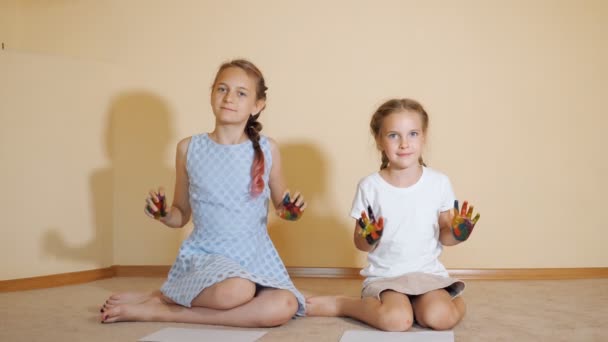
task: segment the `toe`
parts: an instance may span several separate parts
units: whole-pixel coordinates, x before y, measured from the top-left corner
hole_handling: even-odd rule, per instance
[[[118,321],[120,317],[120,309],[121,308],[117,307],[116,308],[106,309],[104,313],[102,315],[102,323],[112,323]]]

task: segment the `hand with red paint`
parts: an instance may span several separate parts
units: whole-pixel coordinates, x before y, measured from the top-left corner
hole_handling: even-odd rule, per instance
[[[164,190],[161,186],[158,191],[151,190],[148,197],[146,199],[146,204],[144,212],[148,216],[157,220],[161,220],[167,216],[166,205],[166,198]]]
[[[278,216],[286,220],[294,221],[300,218],[306,206],[303,196],[298,192],[295,193],[293,200],[290,197],[289,191],[285,191],[282,202],[279,206],[276,211]]]
[[[463,205],[461,210],[459,212],[459,207],[458,200],[455,200],[454,203],[453,216],[451,225],[452,227],[452,232],[456,240],[460,241],[464,241],[468,239],[473,230],[475,225],[480,217],[479,212],[473,219],[472,217],[474,207],[472,206],[469,207],[467,201],[464,201]]]
[[[361,228],[360,235],[365,238],[367,242],[371,245],[377,243],[382,235],[384,222],[383,217],[379,217],[377,222],[370,205],[367,209],[369,216],[363,210],[360,217],[357,222]]]

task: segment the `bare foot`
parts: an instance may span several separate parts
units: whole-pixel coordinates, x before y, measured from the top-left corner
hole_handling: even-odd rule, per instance
[[[163,312],[169,312],[170,310],[169,305],[163,301],[159,296],[152,296],[143,302],[139,303],[118,304],[106,309],[102,316],[102,323],[111,323],[125,321],[162,321],[161,317],[163,317]]]
[[[306,315],[309,316],[341,316],[340,311],[340,301],[341,297],[335,296],[319,296],[315,297],[311,297],[306,299]]]
[[[153,292],[125,292],[116,294],[112,294],[105,302],[102,306],[100,311],[103,312],[117,305],[122,304],[135,304],[142,303],[151,298],[160,294],[160,291],[155,291]]]

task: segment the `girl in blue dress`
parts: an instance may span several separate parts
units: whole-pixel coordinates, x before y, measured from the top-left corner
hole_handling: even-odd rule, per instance
[[[147,199],[146,214],[169,227],[180,228],[187,224],[192,216],[194,228],[191,234],[183,243],[166,281],[159,290],[152,293],[124,293],[111,295],[101,308],[103,324],[121,321],[157,321],[195,323],[244,327],[267,327],[281,325],[296,315],[305,315],[305,299],[294,286],[267,232],[268,203],[270,199],[281,217],[291,219],[297,218],[306,205],[298,192],[291,200],[282,174],[278,145],[273,139],[258,134],[263,127],[257,120],[265,105],[267,87],[259,69],[248,60],[235,60],[222,65],[216,74],[211,95],[211,104],[216,120],[214,131],[182,139],[177,145],[175,194],[172,205],[166,209],[164,190],[152,191]]]

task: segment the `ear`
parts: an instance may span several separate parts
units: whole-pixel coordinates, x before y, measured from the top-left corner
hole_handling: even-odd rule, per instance
[[[255,106],[254,109],[254,113],[251,113],[254,115],[259,113],[264,109],[266,104],[264,103],[267,102],[263,99],[259,99],[261,100],[256,100]]]

